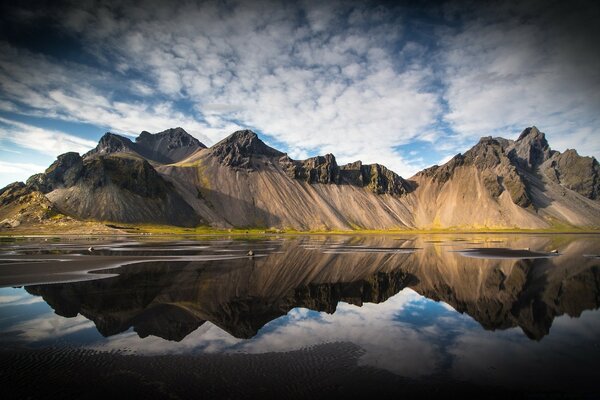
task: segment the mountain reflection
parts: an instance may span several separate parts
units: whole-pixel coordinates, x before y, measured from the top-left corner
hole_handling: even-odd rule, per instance
[[[468,314],[487,330],[505,329],[518,326],[531,339],[539,340],[549,333],[554,318],[564,314],[577,318],[584,310],[599,308],[600,302],[600,260],[582,256],[598,250],[598,240],[583,237],[559,242],[561,256],[544,259],[489,259],[464,257],[455,250],[468,247],[470,243],[457,240],[428,241],[420,237],[400,239],[373,237],[330,239],[306,238],[285,240],[273,245],[267,256],[210,261],[151,262],[126,266],[113,271],[120,275],[100,280],[25,287],[28,292],[42,297],[60,316],[73,317],[80,314],[92,321],[103,336],[111,336],[133,328],[141,338],[151,335],[178,342],[208,320],[237,338],[251,338],[266,324],[297,307],[333,313],[339,301],[361,306],[364,302],[381,303],[407,287],[430,299],[447,303],[459,312]],[[518,249],[528,247],[548,251],[558,245],[553,238],[541,236],[508,238],[501,244]],[[485,246],[500,247],[489,239]]]

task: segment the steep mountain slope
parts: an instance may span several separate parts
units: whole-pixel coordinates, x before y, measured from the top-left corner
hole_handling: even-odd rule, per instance
[[[483,137],[478,144],[464,154],[459,154],[443,166],[434,166],[419,173],[412,178],[418,188],[413,192],[415,208],[415,224],[421,227],[471,227],[476,228],[489,227],[547,228],[555,224],[579,226],[600,226],[600,204],[597,200],[598,162],[592,158],[579,156],[571,151],[561,153],[551,150],[543,134],[536,127],[525,129],[516,141],[499,138]]]
[[[431,167],[406,180],[379,164],[363,164],[359,161],[339,166],[333,154],[298,161],[267,145],[253,132],[246,130],[236,132],[208,149],[179,127],[156,134],[144,132],[134,141],[109,132],[102,137],[97,147],[82,157],[75,153],[64,153],[45,173],[32,176],[24,187],[43,194],[58,211],[78,219],[191,226],[207,224],[217,227],[269,227],[304,230],[403,229],[455,228],[459,229],[500,228],[600,227],[600,166],[594,158],[579,156],[574,149],[561,153],[551,149],[543,133],[534,127],[524,130],[516,141],[485,136],[469,151],[457,155],[444,165]],[[10,209],[11,204],[3,204],[2,209]]]
[[[106,134],[102,138],[97,148],[82,157],[75,153],[67,153],[60,156],[44,173],[32,176],[27,182],[27,187],[44,194],[60,212],[81,219],[136,223],[156,223],[189,226],[196,226],[201,220],[174,189],[172,185],[163,179],[149,162],[132,149],[130,141],[117,135]],[[183,151],[174,147],[172,154]],[[183,142],[185,147],[190,142]],[[164,137],[158,139],[165,141]]]
[[[350,229],[359,227],[373,229],[406,227],[412,225],[411,213],[404,202],[394,193],[404,189],[402,179],[390,171],[380,168],[357,164],[357,169],[338,167],[332,155],[294,162],[286,155],[267,146],[252,131],[239,131],[208,149],[201,150],[182,162],[156,168],[159,172],[169,179],[188,202],[206,221],[218,226],[260,226],[302,229]],[[360,167],[369,172],[368,179],[352,178],[352,174],[360,174]]]

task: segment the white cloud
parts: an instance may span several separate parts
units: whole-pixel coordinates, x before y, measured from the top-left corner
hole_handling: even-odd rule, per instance
[[[566,147],[576,147],[586,154],[599,156],[600,152],[597,111],[600,107],[600,58],[589,32],[584,32],[587,17],[572,22],[573,7],[540,3],[531,4],[532,10],[514,10],[521,5],[505,3],[506,9],[484,8],[479,17],[469,20],[453,34],[446,32],[442,39],[442,81],[448,86],[444,95],[450,109],[444,118],[465,141],[472,142],[481,136],[496,135],[513,138],[525,127],[535,125],[547,133],[551,146],[563,151]],[[552,16],[557,12],[562,14],[559,19]]]
[[[71,151],[82,153],[86,152],[96,146],[96,142],[72,135],[67,134],[59,131],[49,130],[0,117],[0,123],[5,124],[6,128],[0,133],[0,139],[9,141],[21,147],[31,149],[47,155],[56,156],[63,153]],[[29,168],[35,168],[39,167],[32,164],[19,164],[22,166],[29,166]]]
[[[35,173],[43,172],[47,167],[35,164],[27,163],[21,163],[7,162],[0,160],[0,174],[26,174],[31,175]]]

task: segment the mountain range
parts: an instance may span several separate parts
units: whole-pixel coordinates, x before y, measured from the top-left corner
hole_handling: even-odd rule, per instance
[[[339,166],[333,153],[297,161],[269,146],[250,130],[237,131],[209,148],[179,127],[154,134],[144,131],[134,140],[107,132],[94,149],[83,155],[71,152],[63,154],[43,173],[31,176],[26,182],[15,182],[0,190],[0,226],[6,230],[57,223],[67,226],[83,221],[130,224],[153,224],[189,227],[240,228],[258,227],[296,230],[415,229],[560,229],[581,228],[592,229],[600,227],[600,166],[595,158],[581,156],[574,150],[559,152],[551,149],[544,135],[535,126],[524,130],[516,140],[485,136],[465,154],[458,154],[445,164],[428,168],[407,179],[379,164],[364,164],[360,161]]]

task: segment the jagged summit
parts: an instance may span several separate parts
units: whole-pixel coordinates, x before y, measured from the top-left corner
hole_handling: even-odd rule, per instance
[[[525,129],[520,135],[509,151],[509,156],[511,159],[525,168],[534,169],[538,167],[552,156],[554,152],[551,149],[546,139],[545,134],[540,131],[534,126]]]
[[[198,150],[207,147],[185,131],[182,127],[173,128],[154,134],[144,131],[136,138],[134,142],[127,138],[113,133],[107,132],[100,140],[96,148],[85,154],[84,158],[101,155],[105,155],[117,153],[130,153],[160,164],[170,164],[184,159]]]
[[[106,132],[101,138],[96,148],[85,154],[84,157],[97,154],[108,154],[120,152],[135,152],[135,144],[129,139],[119,135],[110,132]]]
[[[259,138],[257,134],[250,130],[241,130],[233,133],[210,148],[211,154],[218,158],[223,165],[240,168],[253,169],[255,166],[253,162],[256,158],[261,156],[272,157],[280,157],[285,154],[268,146]]]
[[[164,164],[169,164],[181,161],[200,149],[206,148],[206,146],[180,127],[168,129],[164,131],[154,134],[144,131],[136,138],[136,151],[145,158]]]

